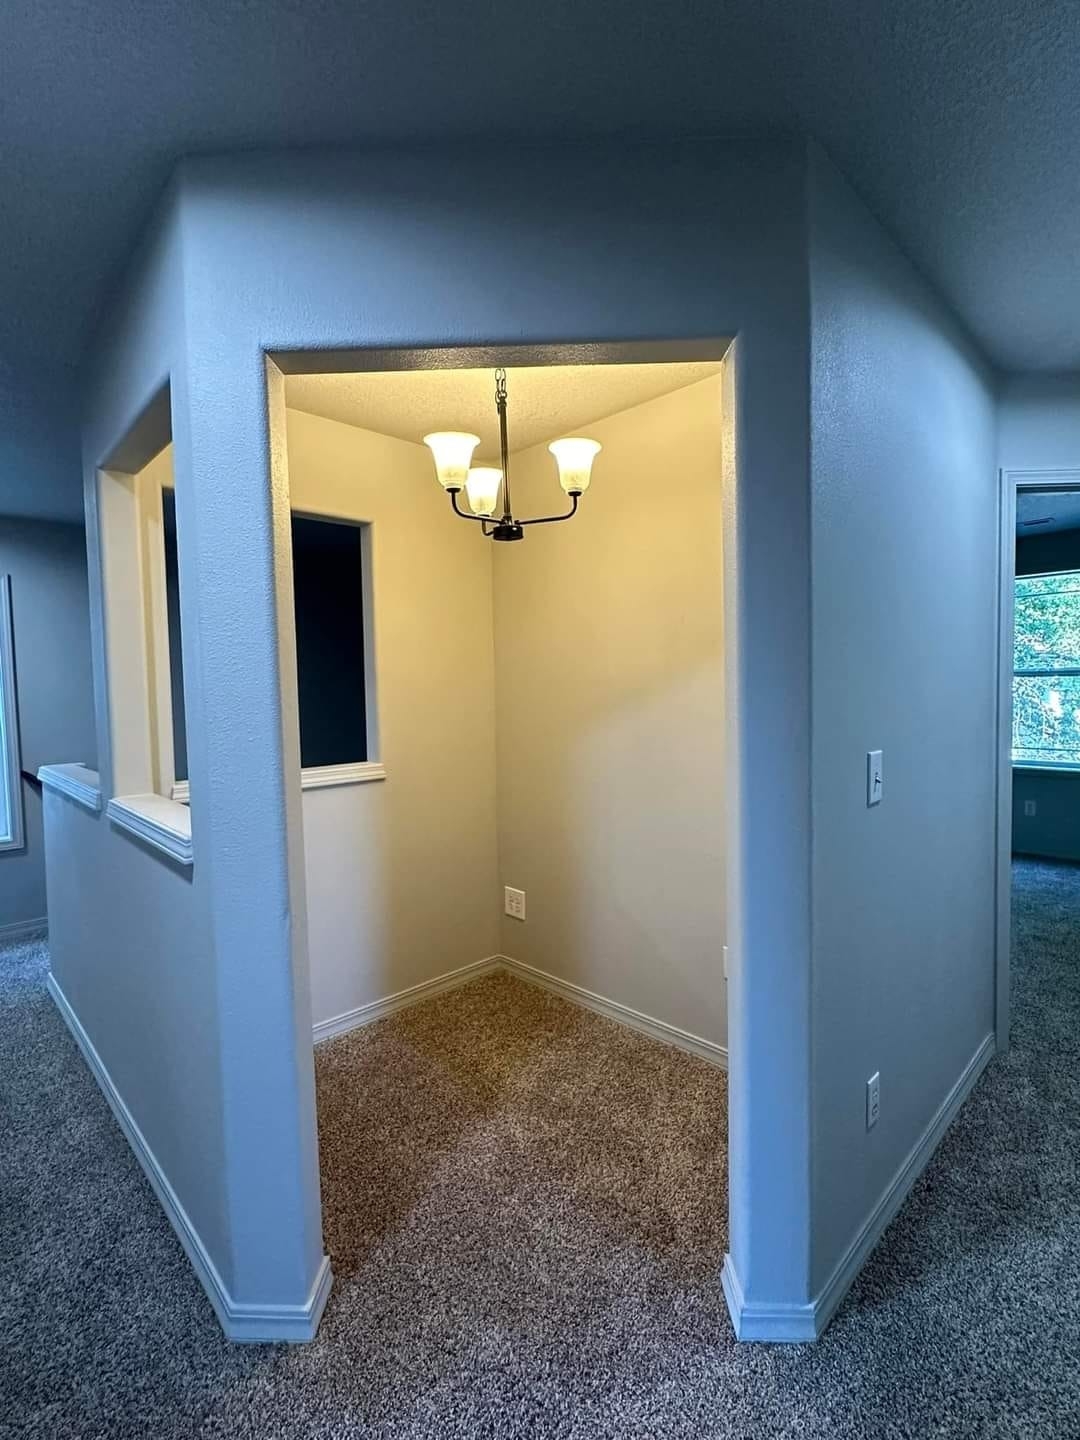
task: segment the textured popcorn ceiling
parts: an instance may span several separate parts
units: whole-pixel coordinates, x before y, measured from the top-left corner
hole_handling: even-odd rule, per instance
[[[439,430],[463,430],[482,437],[475,459],[498,464],[499,437],[492,369],[291,376],[285,381],[288,406],[416,443],[427,433]],[[720,372],[718,362],[532,367],[508,370],[508,419],[511,450],[518,450],[576,432],[601,419]]]
[[[485,137],[493,165],[512,164],[516,139],[707,134],[733,128],[780,128],[813,133],[1000,365],[1013,369],[1080,368],[1080,299],[1076,238],[1080,233],[1080,83],[1080,5],[1063,0],[672,0],[662,7],[639,0],[501,0],[366,0],[219,0],[214,5],[172,0],[72,4],[70,0],[7,0],[0,34],[0,352],[73,357],[81,347],[179,155],[246,147]]]

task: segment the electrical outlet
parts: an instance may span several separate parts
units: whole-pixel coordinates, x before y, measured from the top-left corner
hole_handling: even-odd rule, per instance
[[[876,1125],[880,1115],[880,1073],[876,1072],[867,1080],[866,1093],[866,1127],[868,1131]]]
[[[507,916],[522,921],[526,920],[526,898],[525,891],[507,886],[504,889],[504,909]]]
[[[1031,798],[1024,801],[1024,816],[1029,818],[1037,816],[1037,802]]]

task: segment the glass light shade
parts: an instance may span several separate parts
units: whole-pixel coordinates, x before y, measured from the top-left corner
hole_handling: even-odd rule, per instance
[[[570,495],[584,493],[589,487],[593,462],[602,447],[598,441],[580,437],[557,439],[547,447],[555,458],[559,469],[559,477],[562,488]]]
[[[465,485],[473,453],[479,442],[479,436],[458,432],[436,432],[424,436],[424,442],[433,453],[439,483],[447,490],[461,490]]]
[[[474,514],[486,516],[492,515],[496,507],[502,476],[501,469],[484,466],[469,468],[465,487],[468,500]]]

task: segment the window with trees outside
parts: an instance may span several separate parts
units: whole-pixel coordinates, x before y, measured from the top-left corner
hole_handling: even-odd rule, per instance
[[[1015,581],[1013,717],[1013,763],[1080,768],[1080,570],[1020,577]]]

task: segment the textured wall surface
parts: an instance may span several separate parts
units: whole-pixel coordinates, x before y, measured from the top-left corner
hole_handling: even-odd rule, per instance
[[[0,573],[11,575],[22,770],[35,774],[40,765],[75,761],[96,767],[85,535],[82,525],[0,519]],[[23,784],[26,825],[26,851],[0,853],[0,927],[40,918],[46,914],[46,900],[41,798],[36,788]]]
[[[814,1286],[821,1287],[994,1024],[997,509],[994,400],[988,372],[949,316],[826,160],[814,154],[811,167],[812,426],[814,667],[813,672],[814,943],[813,976]],[[866,806],[866,751],[884,750],[885,794],[879,807]],[[877,1070],[881,1077],[881,1119],[869,1134],[865,1122],[866,1080]],[[950,536],[947,567],[942,564],[941,534]]]
[[[92,467],[171,371],[195,870],[185,901],[163,898],[134,847],[109,847],[110,884],[123,885],[134,917],[100,916],[91,897],[81,921],[123,950],[162,907],[185,905],[198,958],[191,977],[216,1017],[219,1062],[201,1077],[208,1113],[220,1116],[228,1273],[236,1295],[253,1304],[301,1304],[321,1259],[294,647],[289,606],[289,485],[282,378],[264,351],[295,367],[294,350],[476,344],[736,338],[724,396],[724,589],[731,623],[725,653],[730,770],[728,821],[731,1253],[747,1306],[763,1316],[800,1312],[992,1020],[992,676],[993,590],[993,414],[986,377],[952,321],[831,170],[814,159],[813,487],[810,482],[811,361],[805,151],[799,144],[700,144],[521,149],[495,192],[486,153],[309,155],[186,165],[98,355],[85,451]],[[929,528],[914,529],[923,490],[962,538],[952,580],[980,716],[962,752],[940,743],[931,701],[943,682],[938,649],[925,656],[932,588],[913,581],[921,565],[935,575]],[[865,749],[880,741],[890,758],[892,799],[871,842],[862,805]],[[882,1058],[884,1118],[869,1145],[861,1126],[864,1071],[875,1044]],[[123,1057],[132,1086],[157,1060],[136,1035]],[[932,867],[925,821],[939,794],[949,798]],[[499,232],[478,271],[475,237]],[[100,608],[94,618],[99,675],[104,663]]]
[[[303,792],[305,866],[313,1019],[323,1021],[498,952],[495,802],[495,710],[493,660],[491,547],[476,528],[456,520],[435,482],[427,448],[293,410],[288,415],[290,501],[297,511],[371,521],[375,643],[379,753],[388,775],[386,781]]]
[[[494,546],[500,881],[527,891],[527,922],[502,918],[502,953],[721,1045],[727,1038],[722,952],[725,934],[721,383],[714,377],[587,426],[586,433],[602,443],[593,482],[571,524],[533,529],[521,545]],[[546,514],[564,505],[552,458],[543,444],[514,456],[514,504],[524,514]],[[657,524],[659,504],[672,523]]]
[[[281,377],[264,367],[263,351],[520,342],[708,340],[712,359],[738,334],[727,423],[741,466],[725,497],[725,584],[741,597],[742,617],[727,652],[729,725],[750,783],[731,816],[731,933],[747,964],[734,964],[728,999],[741,1039],[731,1070],[732,1246],[748,1297],[805,1299],[808,1284],[809,1114],[787,1100],[807,1090],[809,949],[807,318],[802,147],[782,143],[706,144],[523,150],[495,193],[485,153],[335,155],[193,164],[184,170],[134,271],[97,358],[85,453],[89,466],[101,460],[170,371],[195,861],[189,932],[211,945],[197,972],[213,978],[221,1063],[202,1083],[219,1086],[232,1293],[253,1304],[302,1302],[317,1271],[321,1253],[293,639],[288,612],[288,477]],[[156,894],[121,848],[110,851],[139,905],[153,910]],[[95,614],[99,709],[108,721],[101,605]],[[475,237],[499,225],[501,238],[477,271]],[[783,572],[774,566],[777,533],[786,540]],[[786,875],[780,902],[772,877]],[[763,703],[782,691],[783,708]]]

